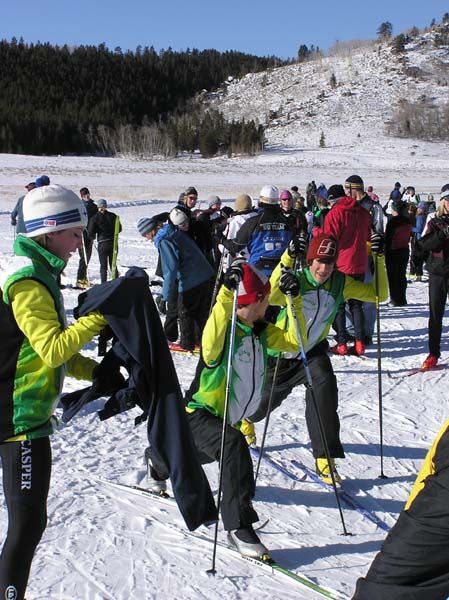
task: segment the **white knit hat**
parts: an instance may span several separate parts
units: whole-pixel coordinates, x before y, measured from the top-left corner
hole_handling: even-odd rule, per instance
[[[259,198],[260,202],[268,204],[278,204],[279,200],[279,191],[276,186],[268,185],[264,185],[260,192]]]
[[[72,191],[59,185],[54,184],[33,189],[25,195],[23,202],[23,216],[26,230],[25,237],[34,237],[43,234],[75,227],[87,227],[87,214],[84,202]]]

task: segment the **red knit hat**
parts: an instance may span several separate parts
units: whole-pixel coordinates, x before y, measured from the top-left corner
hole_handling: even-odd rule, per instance
[[[265,297],[265,296],[270,290],[270,283],[268,278],[261,272],[251,265],[246,262],[243,266],[243,271],[244,273],[243,278],[238,287],[238,305],[242,306],[252,304]]]
[[[322,233],[317,236],[312,238],[309,244],[306,259],[310,263],[315,259],[319,259],[328,262],[336,262],[338,249],[336,239],[329,235]]]

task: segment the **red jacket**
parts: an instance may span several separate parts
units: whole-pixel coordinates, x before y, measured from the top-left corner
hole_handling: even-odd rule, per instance
[[[364,274],[367,269],[367,243],[371,237],[371,229],[372,219],[370,214],[366,209],[359,205],[355,199],[348,197],[341,197],[333,206],[326,216],[323,228],[315,228],[313,232],[314,236],[323,233],[333,236],[338,242],[338,256],[336,264],[338,270],[348,275]]]

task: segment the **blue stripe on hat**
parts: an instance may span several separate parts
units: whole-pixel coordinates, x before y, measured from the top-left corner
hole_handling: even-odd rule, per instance
[[[29,220],[25,220],[25,225],[27,233],[30,233],[38,229],[51,226],[52,227],[74,223],[79,223],[81,220],[80,212],[77,208],[64,212],[37,218]],[[48,222],[54,221],[51,225]]]

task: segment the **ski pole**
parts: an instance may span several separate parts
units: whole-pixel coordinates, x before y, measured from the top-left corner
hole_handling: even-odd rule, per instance
[[[226,376],[227,378],[225,394],[223,421],[221,446],[220,451],[218,488],[217,497],[217,511],[218,517],[215,526],[212,560],[211,568],[206,572],[215,575],[216,573],[215,565],[216,561],[219,518],[221,502],[222,484],[223,466],[226,438],[229,401],[231,387],[232,369],[232,363],[234,351],[236,324],[237,326],[238,285],[233,294],[232,318],[229,333],[230,338],[229,343],[229,351]]]
[[[209,312],[209,317],[211,313],[213,308],[220,284],[221,276],[223,272],[224,260],[224,255],[225,257],[224,251],[221,256],[221,257],[217,274],[214,285]]]
[[[290,292],[286,295],[288,305],[291,311],[299,345],[301,357],[305,372],[307,381],[307,387],[310,391],[319,429],[321,438],[325,453],[326,459],[328,461],[331,478],[341,520],[344,536],[352,535],[347,531],[344,519],[343,513],[332,466],[329,448],[327,442],[321,417],[313,388],[313,382],[311,373],[304,347],[296,311],[293,304],[293,299]]]
[[[378,253],[374,254],[375,270],[375,284],[376,306],[376,322],[377,344],[377,359],[378,381],[378,393],[379,415],[379,432],[380,454],[380,473],[379,478],[384,479],[388,477],[384,474],[383,467],[383,412],[382,389],[381,351],[380,336],[380,313],[379,290],[378,263]]]
[[[255,485],[257,484],[257,480],[261,462],[263,455],[265,446],[265,442],[272,406],[275,386],[282,353],[279,353],[277,357],[269,398],[267,409],[267,413],[265,419],[264,427],[261,444],[259,448],[259,455],[255,472],[254,481]]]
[[[88,264],[86,247],[84,235],[84,231],[82,237],[82,250],[83,258],[85,265],[86,280],[88,284],[90,288],[90,283],[88,273]]]
[[[274,395],[274,391],[281,359],[282,357],[282,353],[279,353],[276,361],[275,370],[273,375],[273,379],[271,387],[264,427],[261,444],[259,448],[259,455],[255,473],[255,485],[256,485],[261,462],[263,456],[265,445],[265,441],[272,408],[273,399]],[[298,262],[298,257],[295,258],[292,270],[296,275],[296,273]],[[288,322],[288,317],[286,317],[286,325]]]

